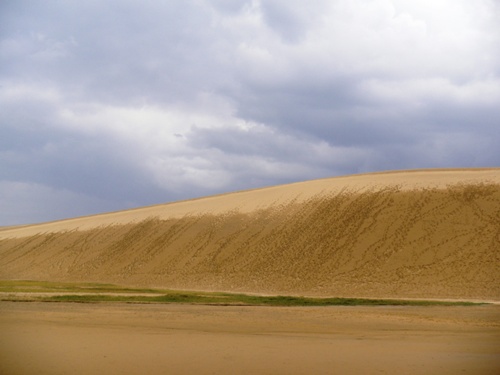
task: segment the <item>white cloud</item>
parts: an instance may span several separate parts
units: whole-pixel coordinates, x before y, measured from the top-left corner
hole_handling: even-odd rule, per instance
[[[261,84],[270,81],[269,85],[282,80],[300,80],[304,78],[328,79],[330,75],[360,75],[410,79],[431,76],[447,77],[451,79],[467,79],[472,75],[489,72],[494,66],[498,66],[498,55],[495,51],[499,41],[498,26],[493,24],[499,19],[491,15],[491,2],[459,2],[454,0],[430,2],[395,2],[387,0],[367,1],[339,1],[322,3],[321,14],[314,14],[314,18],[301,26],[304,36],[292,45],[273,32],[280,27],[279,22],[288,23],[277,17],[272,29],[265,24],[265,10],[268,5],[252,8],[250,12],[240,14],[237,18],[240,22],[225,23],[226,31],[238,35],[237,57],[240,65],[239,73],[245,78],[251,78]],[[279,2],[279,8],[273,8],[273,13],[286,15],[299,13],[303,10],[296,2]],[[238,31],[243,23],[247,32]]]
[[[500,102],[500,79],[496,79],[487,81],[470,81],[463,83],[455,83],[443,78],[429,78],[425,79],[399,80],[369,80],[362,83],[359,90],[365,95],[376,100],[384,101],[401,105],[417,105],[425,103],[448,102],[458,105],[480,105],[493,106]]]
[[[331,175],[393,168],[498,165],[498,126],[500,94],[500,6],[493,0],[466,1],[462,0],[360,0],[312,1],[254,0],[201,2],[188,0],[179,2],[121,2],[111,5],[103,2],[39,3],[11,2],[0,11],[0,65],[0,159],[0,189],[24,210],[20,198],[48,196],[59,207],[68,207],[70,198],[55,199],[59,195],[95,202],[87,206],[145,204]],[[12,192],[20,188],[19,198]]]

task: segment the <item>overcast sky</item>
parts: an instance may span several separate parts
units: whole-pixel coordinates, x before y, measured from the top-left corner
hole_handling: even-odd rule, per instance
[[[437,167],[500,167],[500,1],[492,0],[206,0],[131,1],[0,0],[0,225],[31,223],[148,205],[219,193],[318,178],[373,171]]]

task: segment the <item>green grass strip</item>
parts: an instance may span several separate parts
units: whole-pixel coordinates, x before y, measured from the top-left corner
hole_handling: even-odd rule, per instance
[[[264,296],[228,293],[218,293],[162,290],[156,289],[127,288],[109,284],[81,283],[83,284],[34,281],[0,281],[0,292],[10,293],[0,298],[5,301],[71,302],[88,303],[111,302],[134,303],[185,303],[192,304],[225,305],[274,306],[465,306],[482,305],[482,303],[455,301],[382,299],[350,298],[318,298],[287,296]],[[18,293],[38,293],[42,295],[17,295]],[[44,293],[60,293],[67,294],[43,296]]]
[[[468,306],[477,305],[477,303],[467,302],[461,302],[410,300],[378,299],[346,298],[314,298],[283,296],[256,296],[237,294],[238,295],[220,296],[216,295],[189,293],[191,294],[174,293],[157,296],[136,296],[95,294],[77,295],[62,295],[42,297],[38,301],[51,302],[75,302],[86,303],[109,302],[142,303],[181,303],[194,304],[227,305],[266,306],[374,306]]]

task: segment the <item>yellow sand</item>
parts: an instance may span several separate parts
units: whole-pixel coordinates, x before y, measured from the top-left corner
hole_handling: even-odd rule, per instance
[[[25,279],[105,282],[184,289],[215,290],[330,296],[397,297],[487,299],[500,300],[500,169],[466,169],[462,170],[424,170],[358,175],[310,181],[61,221],[0,230],[0,279]]]
[[[0,373],[5,375],[100,374],[118,375],[161,374],[401,374],[415,375],[496,374],[500,372],[499,320],[500,306],[470,307],[280,307],[230,307],[171,305],[77,304],[0,302]]]

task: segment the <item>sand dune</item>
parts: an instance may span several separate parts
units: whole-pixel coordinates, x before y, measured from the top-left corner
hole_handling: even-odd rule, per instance
[[[10,279],[109,282],[132,285],[184,289],[238,291],[259,293],[331,296],[500,299],[500,169],[467,169],[463,170],[424,170],[358,175],[318,180],[260,189],[36,225],[0,229],[0,279]]]

